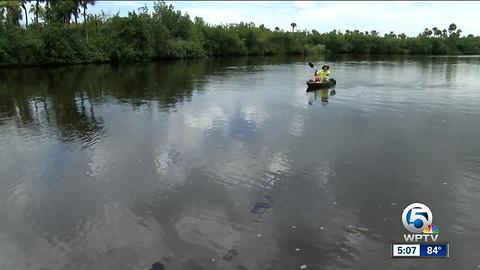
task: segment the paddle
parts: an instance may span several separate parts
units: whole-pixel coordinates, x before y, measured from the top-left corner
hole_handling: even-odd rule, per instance
[[[316,66],[311,62],[308,62],[308,64],[311,68],[315,68],[315,70],[317,70]],[[312,79],[309,80],[312,81]],[[316,74],[316,71],[315,72]]]

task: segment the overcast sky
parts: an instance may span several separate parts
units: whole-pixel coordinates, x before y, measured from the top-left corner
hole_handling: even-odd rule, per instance
[[[363,2],[357,1],[267,1],[263,2],[259,1],[167,1],[183,12],[187,12],[191,17],[198,16],[202,17],[208,22],[213,24],[238,22],[243,21],[258,24],[265,24],[268,28],[273,29],[277,26],[286,30],[290,28],[291,22],[295,22],[299,29],[317,30],[323,32],[335,29],[343,31],[347,29],[369,30],[376,30],[382,33],[393,31],[410,35],[417,35],[426,27],[431,28],[436,26],[442,29],[447,28],[450,23],[454,22],[463,30],[463,34],[470,34],[480,35],[479,13],[480,9],[480,2],[466,1],[424,1],[420,2],[406,1]],[[107,14],[114,14],[119,11],[121,15],[127,15],[128,11],[135,10],[146,4],[149,10],[153,9],[153,1],[97,1],[96,5],[90,8],[90,12],[96,13],[103,9]]]

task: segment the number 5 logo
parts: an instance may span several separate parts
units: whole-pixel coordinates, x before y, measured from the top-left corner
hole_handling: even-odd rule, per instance
[[[419,203],[412,203],[404,209],[402,216],[402,222],[405,228],[409,231],[413,233],[422,233],[424,228],[429,225],[431,225],[433,220],[433,216],[431,211],[426,205]]]

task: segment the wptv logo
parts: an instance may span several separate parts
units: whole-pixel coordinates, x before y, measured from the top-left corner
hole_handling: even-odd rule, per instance
[[[439,230],[437,226],[433,225],[433,216],[431,210],[425,205],[421,203],[412,203],[405,208],[402,215],[402,220],[404,227],[413,234],[404,234],[404,238],[406,242],[420,242],[422,241],[427,242],[430,240],[435,243],[438,237]]]

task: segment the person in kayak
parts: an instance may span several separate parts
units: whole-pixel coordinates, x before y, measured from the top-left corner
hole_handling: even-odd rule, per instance
[[[329,80],[330,73],[329,70],[329,66],[327,65],[323,65],[320,71],[318,70],[315,71],[315,81],[328,82]]]

